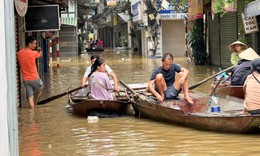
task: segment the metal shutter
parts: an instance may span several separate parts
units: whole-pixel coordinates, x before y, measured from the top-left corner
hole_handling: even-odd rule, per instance
[[[61,26],[60,35],[60,57],[64,57],[72,55],[76,56],[77,55],[78,45],[78,41],[77,28],[75,27],[69,27]],[[53,41],[55,42],[54,39]]]
[[[221,58],[221,62],[220,65],[224,67],[232,66],[231,65],[230,59],[231,53],[228,49],[228,45],[237,40],[238,36],[237,35],[237,13],[235,12],[231,12],[223,15],[223,17],[220,17],[220,49],[221,55],[220,53]]]
[[[220,65],[220,35],[219,20],[219,16],[217,13],[214,18],[214,20],[210,19],[209,20],[209,40],[210,52],[209,50],[210,58],[210,63],[213,65]]]

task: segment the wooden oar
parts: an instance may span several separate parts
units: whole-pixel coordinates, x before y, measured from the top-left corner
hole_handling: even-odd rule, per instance
[[[134,90],[121,80],[119,80],[119,84],[120,83],[127,89],[131,92],[131,93],[136,94],[136,92]]]
[[[87,86],[82,87],[81,85],[80,87],[78,87],[74,89],[68,91],[57,95],[51,97],[41,101],[36,104],[39,105],[45,104],[54,100],[68,94],[78,90],[86,87]]]
[[[221,76],[220,80],[218,82],[212,91],[210,95],[211,96],[214,94],[217,88],[221,82],[224,77],[225,76]]]
[[[216,73],[209,77],[205,79],[190,87],[188,88],[191,90],[197,87],[206,82],[212,78],[222,73],[232,69],[236,66],[235,65],[230,67],[229,67],[217,73]]]

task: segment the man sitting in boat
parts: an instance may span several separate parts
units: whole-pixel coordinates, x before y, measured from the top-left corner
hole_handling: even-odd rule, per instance
[[[173,99],[177,97],[181,90],[182,87],[184,91],[184,97],[187,101],[188,103],[193,104],[193,102],[188,93],[188,83],[187,78],[189,74],[188,70],[180,66],[179,64],[173,63],[174,59],[171,53],[166,53],[163,55],[162,62],[162,66],[159,67],[155,69],[151,75],[150,80],[148,84],[148,90],[156,97],[159,102],[163,102],[164,99]],[[177,72],[178,73],[175,79],[175,72]]]
[[[105,66],[106,70],[105,70],[108,75],[111,76],[114,82],[114,89],[118,92],[119,92],[119,88],[118,84],[117,80],[118,81],[117,77],[110,67],[106,64]],[[84,87],[85,86],[88,79],[88,75],[90,74],[91,70],[91,64],[86,70],[84,75],[82,79],[82,87]],[[92,55],[91,58],[92,65],[98,57],[99,59],[100,57],[99,55]]]
[[[233,69],[231,75],[231,85],[244,85],[244,83],[248,75],[251,74],[251,70],[252,60],[256,59],[254,58],[259,58],[259,56],[252,48],[248,48],[239,54],[239,56],[241,59]]]
[[[247,78],[243,87],[243,88],[245,92],[244,111],[244,114],[248,112],[253,115],[256,114],[260,114],[260,96],[259,98],[260,92],[260,58],[256,58],[258,59],[254,59],[252,63],[252,74],[250,74]]]
[[[90,87],[91,94],[92,98],[99,100],[112,100],[113,98],[112,94],[109,93],[109,90],[112,90],[113,88],[112,84],[110,83],[108,75],[106,73],[106,64],[104,59],[99,57],[94,62],[92,66],[90,74],[88,76],[88,80]]]

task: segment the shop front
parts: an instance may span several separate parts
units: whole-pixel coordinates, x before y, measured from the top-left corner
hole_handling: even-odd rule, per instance
[[[184,26],[185,14],[183,13],[162,13],[158,15],[159,17],[160,24],[158,36],[158,45],[156,53],[156,56],[162,55],[165,53],[172,53],[174,57],[184,57],[185,55],[185,24]]]

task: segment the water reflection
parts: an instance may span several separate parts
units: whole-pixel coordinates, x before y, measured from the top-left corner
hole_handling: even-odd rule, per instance
[[[19,129],[21,144],[22,142],[23,148],[19,151],[26,155],[35,156],[41,156],[43,153],[44,152],[40,150],[40,146],[39,144],[43,141],[43,137],[39,134],[39,126],[35,121],[35,114],[34,110],[27,110],[28,114],[25,114],[23,115],[24,119],[23,121],[19,121],[19,127],[22,127],[24,128],[20,129],[20,131]],[[25,124],[26,126],[23,127]]]
[[[53,101],[47,104],[38,106],[33,113],[26,109],[19,110],[19,147],[21,156],[42,155],[47,156],[62,155],[71,156],[102,155],[114,156],[135,155],[225,155],[256,155],[259,151],[260,143],[256,141],[260,137],[257,135],[247,135],[227,134],[197,130],[190,128],[158,122],[150,120],[127,117],[100,119],[97,123],[88,123],[86,118],[77,116],[72,113],[69,113],[66,107],[68,99],[64,96]],[[87,67],[90,63],[90,54],[86,54],[79,57],[68,57],[61,60],[61,68],[57,69],[55,63],[48,73],[42,76],[45,87],[41,98],[44,99],[67,91],[68,88],[75,88],[81,86],[81,79]],[[152,70],[161,64],[161,59],[149,59],[138,55],[134,55],[130,52],[126,51],[107,51],[101,54],[107,61],[108,65],[112,68],[119,78],[127,83],[135,83],[148,82]],[[217,67],[197,66],[186,63],[183,58],[176,58],[175,61],[190,70],[189,84],[192,85],[211,75],[213,70],[217,71]],[[195,89],[208,94],[210,81]]]

